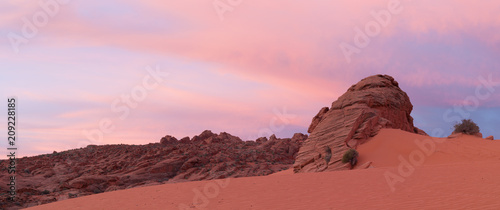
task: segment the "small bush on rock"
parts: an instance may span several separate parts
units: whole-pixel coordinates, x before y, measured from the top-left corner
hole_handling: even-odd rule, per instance
[[[346,163],[350,162],[352,164],[350,165],[355,165],[357,162],[358,152],[354,149],[348,149],[344,154],[342,158],[342,163]]]
[[[330,162],[332,154],[332,152],[330,148],[331,147],[325,147],[325,156],[324,158],[327,164]]]
[[[475,123],[470,119],[463,119],[461,123],[458,123],[454,125],[454,133],[463,133],[469,135],[474,135],[480,132],[480,130],[476,123]]]

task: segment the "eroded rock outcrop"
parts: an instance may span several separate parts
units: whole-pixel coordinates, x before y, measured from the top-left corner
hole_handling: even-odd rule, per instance
[[[311,124],[308,129],[308,133],[312,133],[316,127],[321,121],[324,117],[327,112],[329,111],[329,107],[323,107],[313,119]]]
[[[159,143],[143,145],[90,145],[84,148],[31,157],[17,159],[17,203],[9,202],[0,202],[0,209],[26,207],[93,194],[142,186],[176,182],[216,179],[230,177],[241,177],[267,175],[291,167],[302,144],[308,136],[303,134],[296,134],[291,138],[278,138],[273,135],[268,142],[267,138],[260,138],[256,141],[242,141],[240,138],[224,132],[217,134],[207,130],[192,138],[185,137],[180,140],[168,135],[162,138]],[[0,191],[8,192],[8,174],[6,170],[10,161],[0,160]],[[7,194],[3,192],[0,196],[2,201],[7,201]]]
[[[345,168],[341,161],[342,156],[349,147],[355,148],[377,134],[380,129],[385,128],[393,128],[426,135],[425,132],[413,126],[413,119],[410,115],[413,107],[408,96],[404,91],[400,89],[398,84],[391,76],[385,75],[376,75],[364,79],[349,88],[346,93],[339,97],[338,100],[332,103],[331,108],[322,108],[318,114],[313,119],[309,130],[311,134],[300,149],[296,160],[294,164],[294,172],[314,172],[323,171],[340,170]],[[330,151],[331,155],[326,153]]]
[[[175,137],[168,135],[166,136],[162,138],[161,137],[160,143],[166,145],[178,143],[178,141]]]

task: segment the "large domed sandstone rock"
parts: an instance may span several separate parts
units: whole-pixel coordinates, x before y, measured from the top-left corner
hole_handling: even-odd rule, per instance
[[[311,134],[300,149],[293,167],[295,172],[309,172],[328,171],[345,169],[345,165],[341,163],[341,159],[345,151],[350,148],[355,148],[377,134],[380,129],[385,128],[393,128],[426,135],[425,132],[413,126],[413,119],[410,115],[413,107],[407,94],[399,88],[398,84],[391,76],[385,75],[374,75],[366,78],[354,85],[350,87],[346,93],[339,97],[337,101],[333,102],[331,108],[325,107],[321,109],[317,116],[313,118],[309,131]]]

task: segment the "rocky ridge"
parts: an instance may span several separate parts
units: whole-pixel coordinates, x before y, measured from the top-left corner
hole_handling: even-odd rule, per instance
[[[18,159],[16,175],[17,183],[17,203],[7,202],[7,181],[9,175],[6,170],[7,160],[1,160],[0,186],[1,194],[0,209],[12,209],[21,208],[93,194],[131,188],[141,186],[189,181],[206,180],[234,177],[262,176],[290,168],[301,145],[308,136],[298,133],[291,138],[277,138],[273,135],[268,139],[264,137],[253,141],[243,141],[239,138],[226,133],[215,134],[207,130],[191,139],[187,137],[179,140],[171,136],[164,136],[159,143],[143,145],[105,145],[101,146],[91,145],[84,148]]]

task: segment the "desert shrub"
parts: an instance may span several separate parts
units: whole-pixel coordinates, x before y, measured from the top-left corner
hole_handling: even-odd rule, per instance
[[[462,133],[470,135],[472,135],[476,134],[480,132],[480,130],[476,123],[475,123],[470,119],[463,119],[461,123],[458,123],[454,125],[454,133]]]
[[[346,163],[350,162],[354,159],[358,157],[358,152],[354,149],[350,148],[352,149],[347,150],[344,154],[342,158],[342,163]]]
[[[331,159],[332,153],[331,149],[329,148],[331,147],[325,147],[325,155],[324,160],[325,158],[326,163],[329,163]]]

